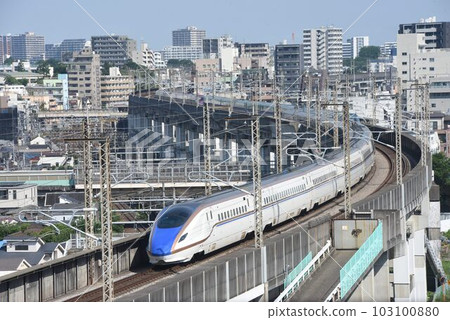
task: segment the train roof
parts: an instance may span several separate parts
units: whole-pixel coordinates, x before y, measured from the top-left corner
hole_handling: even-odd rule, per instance
[[[197,204],[195,208],[202,204],[207,205],[211,205],[219,201],[236,198],[253,192],[253,182],[246,183],[238,188],[242,190],[235,189],[235,188],[219,192],[209,196],[204,196],[187,202],[191,202]],[[312,171],[318,167],[328,165],[328,162],[314,162],[309,164],[285,170],[281,173],[263,177],[262,182],[263,187],[267,187],[273,184],[288,180],[300,173],[304,175]],[[361,133],[355,133],[356,130],[352,131],[352,138],[351,147],[355,147],[358,146],[366,141],[370,138],[367,134],[371,134],[370,130],[364,125],[357,123],[353,123],[353,129],[359,129]],[[329,161],[334,161],[343,157],[341,149],[337,150],[332,150],[326,154],[325,158]]]

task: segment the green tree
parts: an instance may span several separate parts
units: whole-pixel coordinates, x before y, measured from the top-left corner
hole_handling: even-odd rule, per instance
[[[380,54],[380,48],[377,46],[367,46],[361,48],[358,57],[360,57],[366,59],[377,59]]]
[[[11,65],[14,61],[15,60],[11,57],[10,57],[6,59],[5,59],[3,64],[6,65]]]
[[[101,68],[101,74],[104,75],[109,75],[109,68],[114,66],[113,64],[109,62],[105,62],[105,64],[104,62]]]
[[[132,73],[132,71],[142,68],[143,67],[134,62],[130,59],[121,67],[120,68],[120,72],[124,75],[128,75]]]
[[[25,70],[23,62],[19,62],[19,63],[16,69],[17,72],[24,72],[27,70]]]
[[[441,208],[444,212],[450,210],[450,159],[446,157],[444,153],[439,153],[432,156],[432,165],[434,172],[434,181],[440,186],[440,190]]]
[[[67,73],[67,68],[66,64],[62,63],[59,61],[52,59],[48,59],[50,60],[45,60],[39,61],[37,66],[36,71],[44,75],[44,77],[48,77],[50,74],[50,67],[54,68],[53,69],[53,73],[54,75]]]
[[[122,225],[112,225],[112,228],[113,232],[120,233],[122,233],[124,230],[124,226]],[[120,215],[116,214],[113,214],[112,219],[113,222],[120,221]]]
[[[0,224],[0,240],[9,235],[15,233],[20,232],[24,232],[28,227],[28,225],[24,223],[19,223],[15,224]]]
[[[42,60],[44,61],[39,61],[36,69],[37,73],[43,74],[45,76],[43,77],[48,77],[50,72],[49,65],[48,61]]]
[[[58,61],[53,59],[49,59],[48,62],[51,67],[53,67],[53,72],[55,75],[60,74],[66,74],[67,72],[67,65]]]
[[[194,67],[194,63],[190,60],[176,59],[169,59],[167,63],[167,67],[170,68],[176,68],[191,69]]]
[[[8,74],[5,78],[5,84],[8,85],[15,85],[19,84],[19,82],[16,78],[9,75]]]
[[[450,186],[450,158],[447,158],[443,152],[433,155],[432,159],[432,163],[434,172],[434,178],[436,183],[441,186]]]
[[[366,46],[368,47],[363,47],[361,48],[358,56],[354,59],[353,60],[354,72],[358,73],[363,72],[367,72],[368,70],[368,65],[370,60],[374,60],[377,59],[380,53],[380,48],[376,46]]]

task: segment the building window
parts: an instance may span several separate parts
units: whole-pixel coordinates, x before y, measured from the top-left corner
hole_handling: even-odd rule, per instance
[[[430,63],[431,62],[434,62],[436,60],[433,58],[429,58]]]
[[[402,62],[402,65],[407,65],[407,62]]]
[[[436,108],[436,103],[432,103],[431,106],[432,108]]]
[[[28,245],[16,245],[15,248],[16,251],[28,251]]]
[[[8,191],[6,190],[0,190],[0,200],[7,200],[8,198]]]
[[[402,56],[407,56],[407,52],[402,52]]]
[[[432,125],[433,130],[437,130],[438,128],[438,123],[434,121],[433,120]]]
[[[15,190],[13,190],[13,198],[14,200],[17,199],[17,191]]]
[[[429,69],[430,71],[434,71],[434,67],[430,67]]]
[[[402,74],[407,74],[407,71],[402,71]]]

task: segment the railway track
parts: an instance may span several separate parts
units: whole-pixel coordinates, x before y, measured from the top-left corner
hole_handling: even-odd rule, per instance
[[[145,268],[134,274],[128,277],[114,281],[114,295],[117,297],[137,290],[152,283],[155,283],[171,275],[177,274],[186,270],[194,264],[198,263],[202,264],[227,254],[253,245],[253,239],[245,239],[239,243],[230,247],[224,248],[215,253],[205,256],[198,260],[178,265],[168,266],[154,266]],[[343,206],[343,195],[330,201],[311,211],[307,215],[301,216],[297,216],[275,228],[269,230],[264,233],[265,238],[270,238],[283,232],[298,226],[313,218],[318,218],[325,215],[329,215],[333,218],[337,218],[342,214],[337,207]],[[379,191],[385,185],[395,182],[395,153],[392,149],[380,144],[376,144],[377,151],[388,161],[390,169],[383,181],[372,193]],[[71,298],[65,301],[80,302],[91,302],[102,301],[102,289],[98,283],[97,288]],[[376,172],[376,164],[368,174],[365,179],[352,188],[352,193],[356,194],[365,189],[375,176]],[[410,170],[407,159],[403,158],[404,166],[403,172],[406,174]]]

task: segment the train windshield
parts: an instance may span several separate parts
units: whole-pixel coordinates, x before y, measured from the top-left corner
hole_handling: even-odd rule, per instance
[[[182,225],[187,221],[190,216],[192,212],[192,209],[184,207],[175,207],[173,208],[168,210],[164,213],[160,217],[157,222],[157,227],[160,228],[174,228],[178,227]]]

